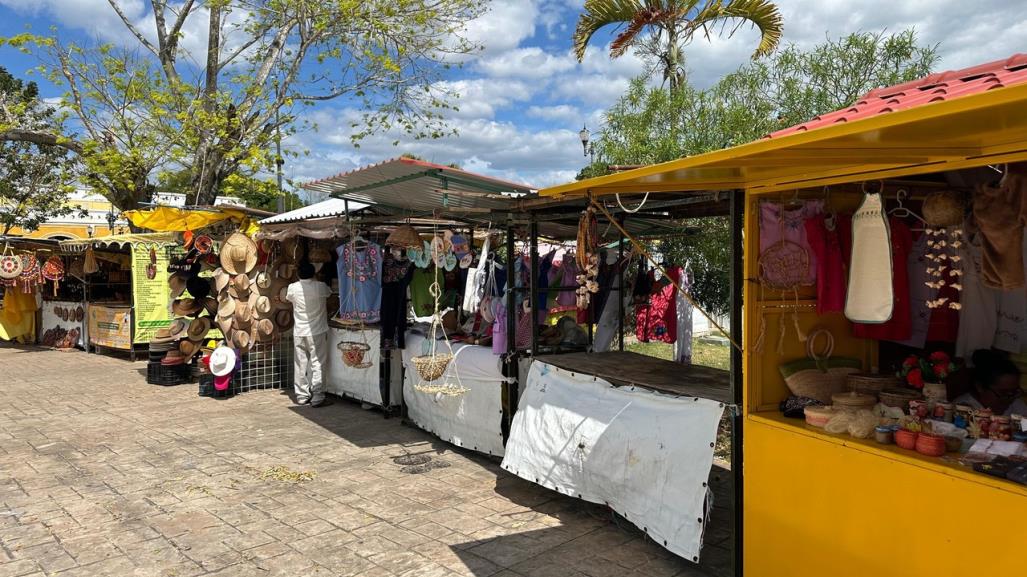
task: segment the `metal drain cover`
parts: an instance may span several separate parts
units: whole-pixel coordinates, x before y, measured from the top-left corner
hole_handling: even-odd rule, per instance
[[[393,458],[393,461],[397,464],[403,466],[414,466],[423,465],[430,462],[432,458],[428,455],[424,454],[409,454]]]
[[[401,472],[409,474],[422,474],[434,469],[447,468],[451,466],[449,462],[437,460],[432,460],[423,464],[406,466],[401,469]]]

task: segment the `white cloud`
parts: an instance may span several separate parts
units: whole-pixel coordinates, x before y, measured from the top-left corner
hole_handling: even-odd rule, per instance
[[[540,106],[534,105],[529,107],[525,112],[527,117],[551,121],[577,122],[581,120],[582,116],[581,112],[577,107],[565,104],[551,106]]]
[[[475,64],[475,69],[489,76],[496,77],[516,77],[536,80],[546,78],[572,70],[577,64],[569,53],[562,55],[556,55],[543,51],[539,46],[514,49],[483,58]]]
[[[487,12],[467,24],[465,33],[463,35],[466,39],[482,46],[484,55],[493,54],[516,48],[526,39],[534,35],[535,23],[538,13],[538,8],[535,0],[494,0],[489,3]]]

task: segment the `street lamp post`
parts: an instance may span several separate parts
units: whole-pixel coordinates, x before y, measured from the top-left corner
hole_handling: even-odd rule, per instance
[[[579,132],[579,137],[583,147],[583,155],[590,158],[590,164],[594,164],[594,143],[590,142],[591,133],[585,124],[583,127]]]
[[[117,218],[114,212],[113,204],[107,213],[106,218],[108,225],[110,236],[115,234],[114,226]]]

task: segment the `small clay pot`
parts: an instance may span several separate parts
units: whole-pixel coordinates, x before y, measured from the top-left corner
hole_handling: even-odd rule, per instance
[[[910,450],[915,450],[919,433],[904,429],[895,430],[894,438],[895,444],[902,448]]]
[[[921,433],[917,438],[915,444],[915,450],[920,453],[928,456],[937,457],[943,456],[946,451],[946,443],[944,438],[940,436],[931,434]]]

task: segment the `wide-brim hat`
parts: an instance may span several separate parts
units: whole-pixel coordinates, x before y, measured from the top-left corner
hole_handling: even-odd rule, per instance
[[[217,325],[225,339],[229,339],[233,330],[233,319],[229,317],[227,318],[223,318],[219,316],[216,320]]]
[[[211,320],[207,317],[199,317],[191,321],[187,330],[188,339],[194,341],[202,341],[210,330],[211,328]]]
[[[473,263],[474,254],[472,252],[468,252],[461,257],[458,264],[461,269],[466,269],[470,267]]]
[[[213,384],[215,390],[219,391],[223,391],[229,389],[231,382],[232,375],[229,372],[228,374],[216,376],[214,377]]]
[[[219,302],[217,310],[217,316],[220,318],[225,318],[229,319],[234,315],[236,308],[236,301],[228,297],[224,297]]]
[[[234,330],[232,336],[232,342],[235,348],[240,351],[244,351],[248,350],[251,344],[251,338],[249,332],[241,330]]]
[[[172,300],[176,299],[183,294],[186,289],[189,276],[181,272],[176,272],[168,277],[168,282],[170,289],[170,296]]]
[[[186,282],[186,286],[189,293],[193,298],[202,301],[211,293],[211,285],[208,279],[198,276],[190,276]]]
[[[296,277],[297,271],[297,267],[295,263],[291,262],[279,262],[279,263],[275,270],[275,274],[276,278],[284,280],[290,280]]]
[[[319,245],[311,249],[308,256],[308,261],[314,264],[323,264],[331,261],[331,253],[325,248]]]
[[[250,285],[248,275],[241,274],[233,277],[232,281],[228,287],[228,294],[234,298],[242,300],[247,299],[250,293]]]
[[[277,309],[288,308],[292,306],[291,302],[287,300],[288,287],[288,283],[279,280],[270,287],[267,293],[272,302],[273,307]]]
[[[199,343],[186,339],[182,339],[178,345],[178,350],[187,360],[192,358],[200,349],[201,347]]]
[[[256,293],[251,293],[248,301],[252,314],[259,315],[265,315],[271,312],[272,308],[270,297]]]
[[[221,265],[224,270],[233,275],[249,273],[257,263],[257,246],[249,237],[242,233],[235,232],[223,244],[220,254]]]
[[[273,316],[273,322],[280,332],[290,331],[293,326],[294,320],[293,311],[286,309],[278,309]]]
[[[280,241],[281,253],[279,257],[285,261],[292,262],[298,261],[299,256],[299,245],[297,237],[290,237]]]
[[[388,236],[385,242],[386,246],[391,246],[403,248],[417,248],[421,246],[422,240],[420,236],[414,227],[408,224],[404,224],[396,227]]]
[[[254,323],[254,331],[259,340],[265,340],[273,335],[275,330],[275,324],[270,318],[263,318]]]
[[[215,283],[215,288],[218,293],[224,291],[231,281],[233,277],[220,267],[214,270],[212,276]]]
[[[199,254],[204,255],[209,254],[213,247],[213,239],[208,235],[199,235],[194,238],[192,246]]]
[[[168,327],[161,328],[154,332],[154,337],[151,342],[162,343],[171,342],[182,338],[186,333],[190,323],[184,319],[174,319]]]
[[[211,373],[217,377],[229,375],[235,369],[237,358],[235,351],[228,347],[223,345],[218,347],[211,353],[209,361],[209,368]]]
[[[206,312],[211,316],[216,316],[218,309],[218,303],[217,299],[209,295],[204,301],[204,307]]]
[[[272,282],[271,275],[266,272],[262,270],[255,275],[253,282],[259,290],[266,290],[271,286]]]
[[[192,316],[204,309],[204,301],[196,299],[189,298],[187,299],[183,299],[175,300],[172,305],[172,311],[177,316]]]
[[[161,361],[161,365],[166,366],[171,366],[184,364],[187,359],[179,350],[170,350]]]
[[[235,306],[234,319],[237,325],[248,325],[251,321],[253,312],[248,301],[237,301]]]

